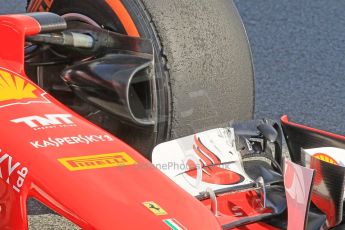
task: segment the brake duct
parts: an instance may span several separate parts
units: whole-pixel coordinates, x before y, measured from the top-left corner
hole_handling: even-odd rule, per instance
[[[62,76],[63,80],[67,83],[78,96],[87,102],[113,115],[118,116],[136,124],[143,125],[148,125],[153,124],[152,114],[152,102],[150,92],[151,92],[149,82],[150,68],[152,65],[152,56],[144,57],[132,54],[109,54],[93,60],[74,65],[63,72]]]
[[[151,94],[153,87],[151,76],[151,71],[153,64],[153,48],[150,40],[134,37],[127,36],[106,30],[84,23],[79,23],[69,22],[67,30],[60,32],[48,33],[27,37],[27,41],[38,44],[43,43],[62,47],[60,51],[64,52],[63,47],[70,47],[69,51],[83,60],[75,63],[64,70],[61,77],[68,86],[83,100],[112,115],[123,118],[132,123],[139,125],[149,125],[154,124],[152,112],[153,98]]]

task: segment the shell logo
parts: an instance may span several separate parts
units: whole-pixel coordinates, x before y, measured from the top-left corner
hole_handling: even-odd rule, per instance
[[[25,80],[25,78],[11,73],[5,70],[0,69],[0,108],[18,104],[44,103],[50,103],[50,101],[43,95],[47,94],[42,90],[36,87],[36,86]]]
[[[317,153],[312,156],[320,160],[336,165],[339,165],[337,161],[328,155],[323,153]]]

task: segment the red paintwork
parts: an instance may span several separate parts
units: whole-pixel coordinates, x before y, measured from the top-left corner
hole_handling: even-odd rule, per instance
[[[1,25],[0,36],[1,40],[0,45],[0,59],[2,67],[7,67],[12,69],[16,72],[24,75],[24,51],[23,51],[25,35],[27,36],[36,34],[40,32],[40,26],[37,21],[28,16],[22,15],[1,15]]]
[[[237,228],[233,228],[233,230],[280,230],[280,229],[273,226],[269,225],[268,224],[259,222],[260,223],[255,223],[243,226],[241,226]]]
[[[196,154],[200,158],[199,161],[202,168],[202,181],[213,184],[228,185],[240,183],[243,178],[238,173],[219,167],[221,163],[220,159],[204,145],[198,137],[194,134],[194,140],[195,144],[193,145],[193,149]],[[186,174],[195,179],[197,178],[197,166],[191,159],[187,163],[190,170]]]
[[[317,129],[303,125],[299,124],[289,121],[288,117],[287,115],[283,115],[281,118],[281,122],[285,125],[288,125],[298,127],[303,129],[312,131],[313,132],[322,134],[333,138],[345,140],[345,136],[340,135],[332,133],[322,130]]]
[[[241,175],[235,172],[221,168],[217,165],[212,165],[214,166],[206,166],[202,168],[202,181],[208,183],[213,184],[226,185],[230,185],[240,183],[242,179]],[[189,160],[187,163],[189,168],[193,169],[186,172],[187,175],[195,179],[197,178],[197,170],[192,168],[197,168],[193,161]]]
[[[245,191],[241,192],[231,193],[220,195],[217,197],[218,205],[218,214],[219,214],[218,218],[221,224],[224,225],[237,221],[247,217],[256,217],[264,214],[268,214],[272,213],[271,209],[262,207],[261,200],[260,198],[254,190]],[[211,200],[205,200],[201,202],[203,202],[207,207],[211,207]]]
[[[14,85],[0,83],[2,92],[7,87],[11,88],[10,92],[30,85],[37,88],[23,98],[13,96],[9,99],[2,99],[0,94],[0,167],[2,175],[0,179],[0,229],[27,229],[27,223],[26,202],[29,197],[34,197],[64,216],[84,229],[170,229],[162,220],[172,218],[176,220],[188,229],[220,229],[220,225],[212,213],[199,202],[180,188],[168,178],[156,169],[143,157],[129,146],[121,141],[73,112],[37,87],[25,76],[23,65],[24,59],[24,36],[39,32],[39,25],[27,16],[0,16],[0,34],[1,38],[0,49],[0,68],[12,74],[9,78]],[[92,169],[79,168],[85,170],[71,171],[57,159],[73,157],[113,153],[125,152],[137,163],[120,167],[111,167]],[[144,201],[153,201],[166,211],[166,215],[156,215],[143,205]],[[125,158],[110,158],[104,157],[100,160],[93,160],[93,165],[102,166],[116,162],[126,162]],[[55,119],[51,114],[70,114],[72,117]],[[85,136],[94,135],[88,145]],[[21,79],[25,80],[25,85],[19,87]],[[34,116],[24,122],[20,118]],[[3,72],[0,78],[5,79]]]
[[[200,158],[202,158],[207,165],[218,164],[222,163],[221,162],[219,158],[212,152],[201,142],[200,138],[195,135],[194,134],[194,139],[195,145],[193,145],[194,150]],[[207,155],[206,160],[205,157],[202,157],[204,154]],[[209,160],[210,158],[211,160]],[[210,161],[212,160],[212,162]]]

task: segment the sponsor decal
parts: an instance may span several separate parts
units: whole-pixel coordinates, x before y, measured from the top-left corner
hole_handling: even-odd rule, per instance
[[[202,180],[204,182],[212,184],[225,185],[239,184],[239,183],[243,182],[245,178],[240,174],[234,171],[223,168],[222,163],[218,156],[209,149],[201,140],[197,135],[194,135],[193,149],[197,157],[196,160],[198,161],[194,161],[191,159],[187,159],[187,164],[190,170],[186,172],[188,176],[192,177],[198,181]],[[198,179],[198,165],[200,165],[201,170],[202,174],[200,179]],[[201,182],[197,182],[197,184],[193,187],[197,187]]]
[[[219,128],[210,130],[160,144],[154,148],[152,155],[152,163],[161,171],[187,192],[194,196],[198,196],[208,188],[214,190],[218,190],[240,185],[246,186],[255,183],[247,174],[243,168],[240,151],[237,150],[234,128]]]
[[[19,104],[45,103],[50,103],[50,101],[45,97],[46,93],[25,79],[24,77],[13,74],[5,70],[0,69],[0,108],[6,107]]]
[[[186,228],[179,222],[175,219],[173,218],[169,219],[164,219],[163,222],[168,225],[171,229],[176,230],[184,230],[188,229]]]
[[[25,167],[21,166],[21,162],[14,162],[13,158],[9,155],[10,154],[5,153],[0,149],[0,178],[4,180],[7,184],[12,185],[12,188],[17,192],[19,192],[25,181],[25,179],[28,173],[28,169]]]
[[[158,216],[165,215],[169,214],[162,208],[157,204],[155,202],[151,201],[147,201],[142,203],[145,207],[153,213]]]
[[[109,135],[78,135],[74,136],[69,136],[52,138],[50,137],[46,139],[33,141],[30,141],[30,144],[35,148],[36,148],[59,147],[67,145],[84,144],[89,144],[101,142],[108,142],[113,141],[113,138]]]
[[[324,153],[317,153],[312,156],[320,160],[336,165],[339,165],[337,161],[335,159],[328,155]]]
[[[43,12],[48,12],[53,2],[53,0],[34,0],[32,1],[31,1],[28,7],[27,11],[30,12],[38,12],[36,11]]]
[[[117,152],[119,153],[100,154],[96,155],[82,156],[76,157],[60,158],[57,160],[69,170],[71,171],[75,171],[95,169],[103,168],[118,167],[132,165],[136,164],[137,162],[127,154],[124,152]]]
[[[35,130],[39,130],[52,128],[61,127],[67,127],[76,126],[72,120],[71,121],[72,115],[68,114],[46,114],[43,116],[31,116],[19,118],[11,120],[11,122],[16,123],[23,123],[27,125],[29,127],[34,129]]]
[[[328,163],[339,166],[345,167],[345,149],[341,148],[331,147],[317,147],[319,148],[315,148],[303,149],[303,153],[304,152],[308,155]]]

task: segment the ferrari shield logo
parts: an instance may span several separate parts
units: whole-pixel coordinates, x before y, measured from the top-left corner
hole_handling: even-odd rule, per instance
[[[15,74],[13,74],[6,70],[0,69],[0,108],[18,104],[44,103],[51,103],[45,96],[46,93],[25,79],[25,78]]]
[[[158,216],[165,215],[169,214],[162,208],[157,204],[155,202],[151,201],[146,201],[148,202],[143,202],[143,205],[153,213]]]

